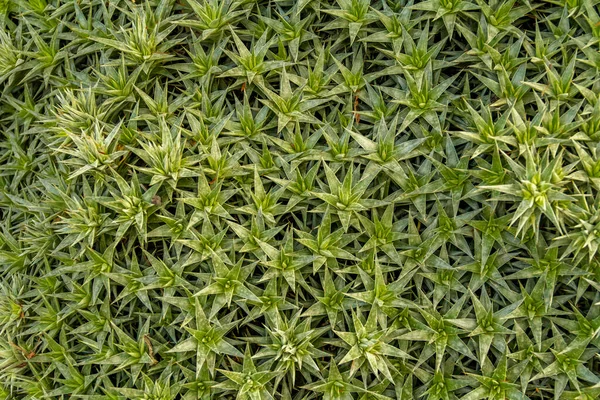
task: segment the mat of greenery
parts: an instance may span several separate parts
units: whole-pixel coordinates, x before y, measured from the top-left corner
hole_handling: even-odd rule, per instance
[[[598,0],[270,0],[0,0],[0,399],[19,399],[428,400],[525,399],[588,400],[600,398],[600,13]]]

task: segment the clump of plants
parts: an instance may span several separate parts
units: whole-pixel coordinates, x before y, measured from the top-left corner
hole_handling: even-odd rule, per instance
[[[600,13],[598,0],[377,0],[135,0],[0,0],[0,399],[43,399],[432,400],[523,399],[590,400],[600,398]]]

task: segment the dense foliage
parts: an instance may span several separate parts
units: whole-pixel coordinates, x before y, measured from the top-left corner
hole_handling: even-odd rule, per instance
[[[298,0],[0,0],[0,399],[237,399],[241,400],[464,399],[600,399],[600,15],[598,0]]]

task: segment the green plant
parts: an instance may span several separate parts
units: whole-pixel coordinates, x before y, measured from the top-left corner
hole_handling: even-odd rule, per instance
[[[596,0],[277,0],[0,0],[0,399],[365,400],[600,399],[600,113],[600,3]]]

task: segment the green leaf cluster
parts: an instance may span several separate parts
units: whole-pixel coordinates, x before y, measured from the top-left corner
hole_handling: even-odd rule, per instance
[[[596,0],[0,0],[0,399],[362,400],[599,399],[600,387],[600,2]]]

